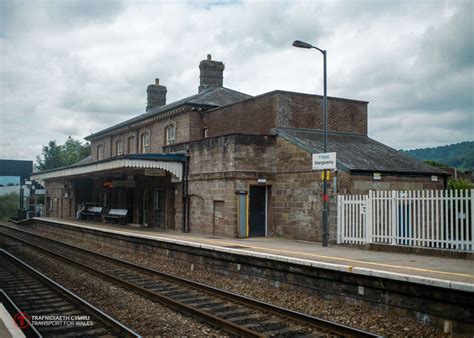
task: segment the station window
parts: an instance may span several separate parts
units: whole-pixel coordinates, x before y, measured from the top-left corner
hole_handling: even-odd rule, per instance
[[[116,155],[118,156],[123,155],[123,141],[120,139],[116,141]]]
[[[175,143],[175,129],[174,125],[170,125],[165,128],[165,143],[166,145],[170,145]]]
[[[149,153],[150,151],[150,135],[148,132],[144,132],[146,133],[142,134],[141,141],[141,153]]]
[[[97,148],[97,160],[103,160],[104,153],[103,152],[103,145],[98,145]]]
[[[203,130],[203,136],[204,138],[208,138],[208,127],[204,127]]]
[[[135,138],[136,137],[132,136],[128,138],[127,143],[127,152],[128,154],[136,152],[135,151]]]

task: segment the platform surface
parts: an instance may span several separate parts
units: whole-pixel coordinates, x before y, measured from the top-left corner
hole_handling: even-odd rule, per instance
[[[219,251],[223,251],[241,255],[254,256],[312,266],[388,278],[469,291],[474,292],[474,260],[465,259],[425,256],[413,254],[371,251],[357,248],[334,245],[324,248],[320,243],[272,237],[266,237],[242,239],[221,237],[171,231],[162,231],[151,228],[114,225],[43,217],[37,219],[63,224],[88,228],[169,242]]]

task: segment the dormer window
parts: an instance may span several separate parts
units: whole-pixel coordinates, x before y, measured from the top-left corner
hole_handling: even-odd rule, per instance
[[[103,150],[103,145],[98,145],[97,148],[97,159],[98,161],[103,160],[104,157],[102,156],[104,155]]]
[[[150,151],[150,134],[147,132],[146,132],[142,134],[141,141],[141,153],[149,153]]]
[[[175,143],[175,129],[174,125],[170,125],[165,128],[165,143],[166,145],[170,145]]]
[[[116,141],[116,156],[120,156],[123,155],[123,141],[120,139]]]

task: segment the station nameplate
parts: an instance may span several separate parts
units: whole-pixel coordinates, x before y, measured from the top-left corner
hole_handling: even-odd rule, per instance
[[[145,169],[145,176],[166,176],[166,172],[163,170],[159,169],[147,168],[149,169]]]
[[[336,152],[333,152],[329,153],[324,153],[312,154],[312,169],[315,170],[324,170],[328,169],[332,170],[336,169]]]

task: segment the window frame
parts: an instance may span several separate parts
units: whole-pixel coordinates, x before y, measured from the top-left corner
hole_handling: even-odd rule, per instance
[[[116,149],[116,156],[120,156],[124,154],[123,144],[123,140],[122,139],[118,139],[117,141],[116,139],[116,145],[115,143]],[[119,146],[120,144],[120,147]],[[119,150],[120,149],[120,152]]]
[[[174,125],[172,124],[171,124],[165,127],[165,145],[170,145],[175,144],[176,140],[176,129]],[[172,133],[172,139],[170,136],[170,131],[174,131]]]
[[[99,144],[98,146],[97,144],[97,152],[96,156],[98,161],[103,160],[104,158],[104,148],[103,144]]]
[[[135,153],[136,152],[135,147],[136,147],[135,142],[135,137],[136,136],[132,135],[127,138],[127,154]],[[132,150],[133,148],[133,152]]]
[[[140,152],[143,153],[149,153],[150,151],[150,145],[151,141],[150,132],[147,131],[141,134],[141,139],[140,143],[141,147]],[[145,143],[145,137],[147,141],[146,145]]]

